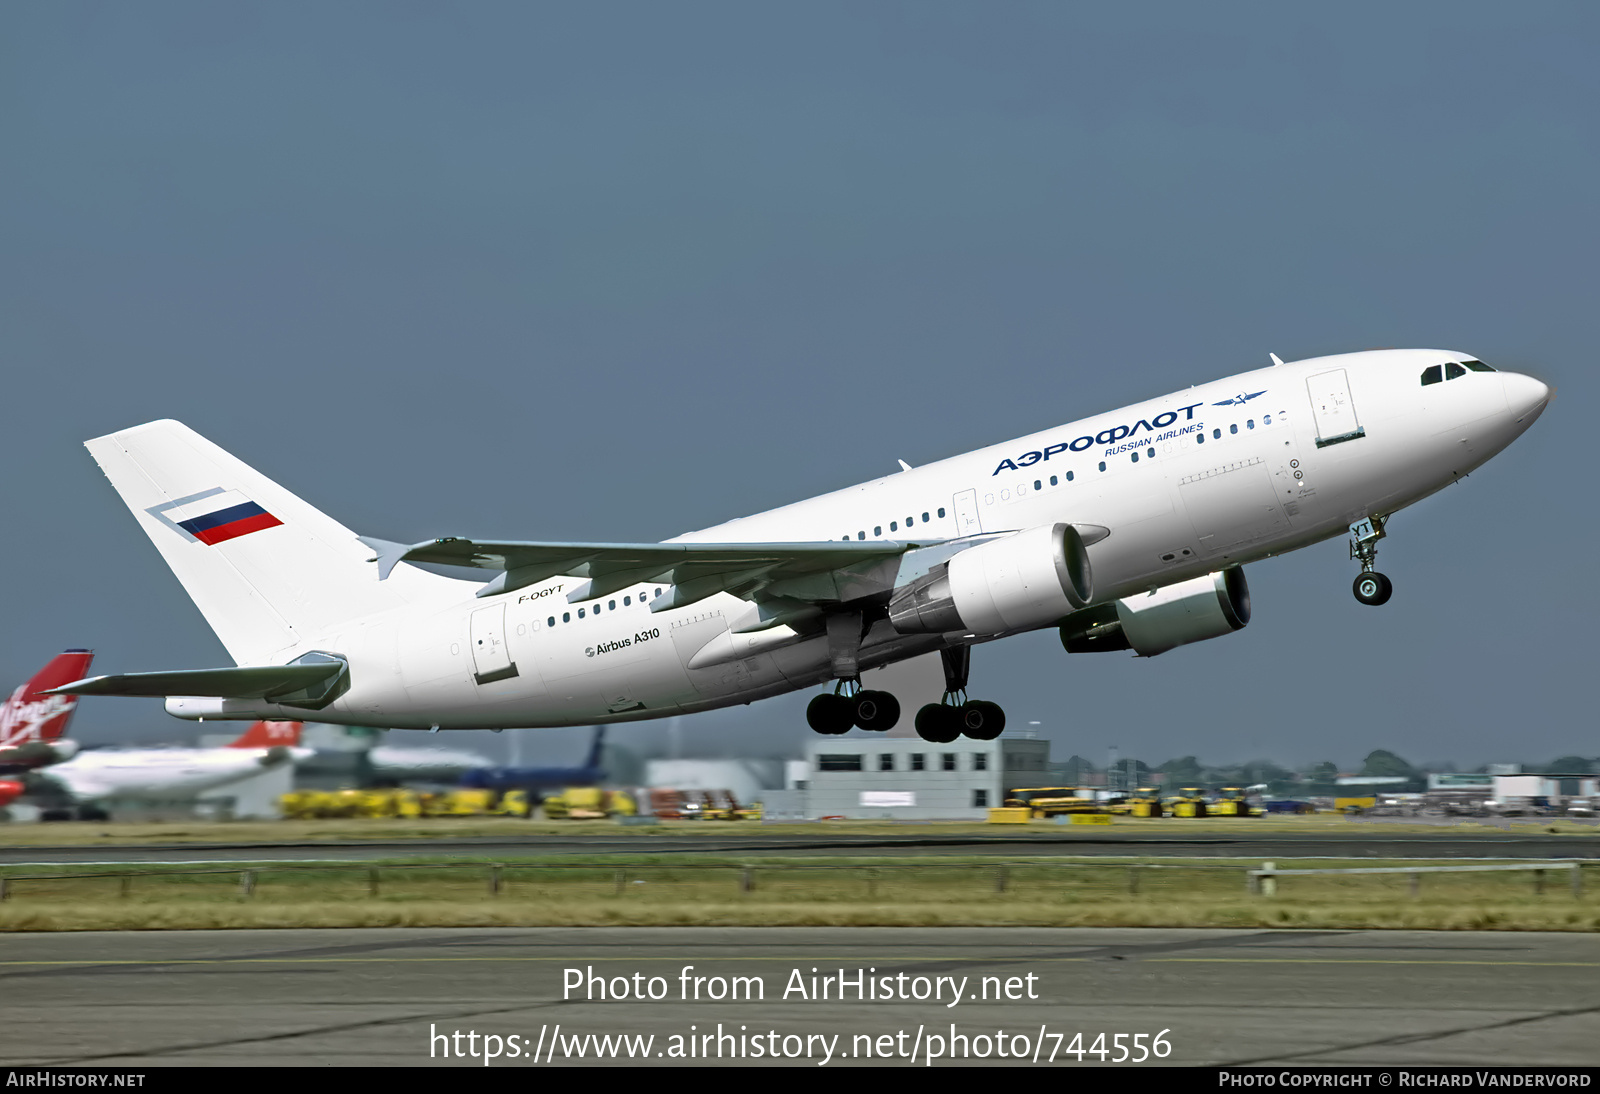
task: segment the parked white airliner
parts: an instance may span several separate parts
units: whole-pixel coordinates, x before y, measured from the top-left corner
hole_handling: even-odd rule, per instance
[[[0,789],[12,790],[11,799],[23,792],[47,805],[53,803],[83,809],[86,819],[104,819],[93,807],[109,798],[155,800],[190,797],[290,763],[303,761],[312,755],[312,750],[299,747],[301,723],[260,721],[227,746],[211,748],[142,748],[89,750],[78,753],[75,757],[17,780],[0,780]]]
[[[417,728],[558,726],[651,718],[713,708],[834,682],[807,710],[811,727],[825,733],[890,728],[900,715],[893,695],[859,688],[861,670],[938,650],[944,658],[947,696],[915,717],[924,739],[993,738],[1005,724],[998,705],[965,697],[970,646],[1036,628],[1057,627],[1069,652],[1127,649],[1145,657],[1244,627],[1251,611],[1241,565],[1350,532],[1358,600],[1382,605],[1392,585],[1373,565],[1388,517],[1474,470],[1531,426],[1553,394],[1545,384],[1451,351],[1388,349],[1273,365],[738,520],[657,544],[495,542],[443,537],[409,546],[360,537],[177,422],[157,421],[86,442],[88,448],[240,667],[97,677],[58,689],[66,693],[166,696],[168,711],[183,718],[290,718]],[[469,566],[496,572],[485,585],[442,576],[409,563]]]

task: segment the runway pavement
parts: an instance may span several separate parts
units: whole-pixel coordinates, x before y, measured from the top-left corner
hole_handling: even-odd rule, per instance
[[[6,1064],[483,1066],[486,1045],[498,1051],[493,1067],[595,1064],[610,1035],[608,1062],[667,1066],[720,1063],[797,1066],[1027,1064],[1081,1066],[1145,1054],[1145,1064],[1593,1064],[1600,999],[1600,940],[1585,934],[1126,929],[564,929],[335,930],[18,934],[0,940],[0,1061]],[[581,986],[591,974],[644,1001],[588,1000]],[[737,976],[750,1000],[723,1001]],[[863,987],[891,998],[857,1000],[855,983]]]
[[[541,856],[590,856],[610,854],[835,855],[1165,856],[1255,858],[1479,858],[1600,859],[1600,834],[1483,830],[1469,835],[1453,829],[1402,833],[1379,826],[1352,826],[1351,832],[1251,833],[1242,820],[1238,834],[1179,836],[1170,831],[1143,833],[1131,828],[1082,835],[1072,829],[1023,835],[858,834],[776,835],[757,834],[722,837],[711,835],[532,835],[514,838],[496,837],[254,843],[181,843],[108,846],[32,846],[0,848],[0,864],[95,862],[361,860],[412,858],[422,856],[466,856],[511,859]]]

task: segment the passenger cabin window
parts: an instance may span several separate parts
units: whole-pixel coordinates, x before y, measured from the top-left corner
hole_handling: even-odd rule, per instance
[[[1104,461],[1100,461],[1098,464],[1099,471],[1104,472],[1106,469],[1106,464]]]
[[[937,513],[940,518],[944,518],[946,514],[946,510],[942,507],[937,510]]]
[[[1237,434],[1238,430],[1237,423],[1232,423],[1229,428],[1230,434]]]
[[[1426,386],[1442,382],[1443,378],[1441,365],[1433,365],[1424,370],[1421,376],[1421,385]]]
[[[928,522],[930,518],[928,513],[924,512],[922,515],[922,519],[924,523]],[[943,511],[940,509],[940,515],[943,516]]]
[[[1065,476],[1066,480],[1070,482],[1074,480],[1074,472],[1070,470],[1067,471]]]

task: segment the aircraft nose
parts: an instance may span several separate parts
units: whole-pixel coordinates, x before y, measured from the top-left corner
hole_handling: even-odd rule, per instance
[[[1509,409],[1518,423],[1528,424],[1540,414],[1553,396],[1554,392],[1548,385],[1530,376],[1516,373],[1501,373]]]

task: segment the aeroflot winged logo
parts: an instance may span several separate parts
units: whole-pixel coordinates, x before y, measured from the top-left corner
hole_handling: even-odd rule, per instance
[[[1230,399],[1211,404],[1217,406],[1225,406],[1244,405],[1249,401],[1265,393],[1265,390],[1249,394],[1242,393]]]
[[[208,545],[215,545],[284,523],[238,490],[226,490],[219,487],[151,508],[147,511],[191,540]]]

